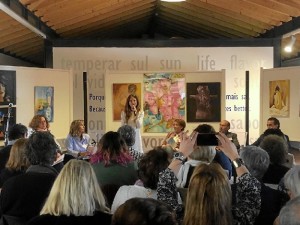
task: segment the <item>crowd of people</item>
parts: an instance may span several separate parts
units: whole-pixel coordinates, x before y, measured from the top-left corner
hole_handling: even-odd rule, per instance
[[[236,134],[230,131],[230,122],[222,119],[218,133],[210,124],[201,124],[192,131],[185,131],[186,123],[181,119],[173,119],[173,131],[167,134],[162,144],[147,152],[142,150],[140,129],[143,115],[137,96],[131,95],[127,98],[125,109],[122,113],[122,123],[117,131],[109,131],[104,134],[96,145],[86,132],[83,120],[74,120],[70,125],[65,144],[66,151],[64,152],[49,129],[49,123],[44,116],[36,115],[29,124],[29,130],[25,125],[17,124],[10,127],[8,135],[9,141],[7,146],[0,150],[0,224],[34,225],[45,224],[83,224],[178,225],[263,225],[299,225],[300,193],[300,166],[295,165],[293,157],[289,152],[289,138],[280,129],[279,119],[271,117],[268,121],[267,129],[253,145],[241,147]]]

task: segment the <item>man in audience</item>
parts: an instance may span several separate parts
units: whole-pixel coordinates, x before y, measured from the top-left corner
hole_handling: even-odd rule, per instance
[[[229,132],[230,126],[230,122],[226,120],[222,120],[220,123],[219,133],[220,132],[224,133],[232,142],[233,142],[237,149],[240,149],[240,145],[239,142],[237,138],[237,134],[235,133]]]
[[[2,169],[4,169],[9,157],[11,148],[12,146],[15,142],[17,140],[20,138],[26,138],[28,130],[27,127],[21,124],[16,124],[10,127],[8,134],[8,145],[4,147],[4,148],[0,150],[0,173]]]
[[[35,132],[30,136],[26,145],[26,149],[25,154],[32,165],[27,169],[26,173],[9,179],[3,185],[0,197],[0,211],[3,218],[12,219],[15,221],[23,222],[24,224],[33,217],[38,215],[47,197],[55,179],[59,173],[51,166],[56,158],[57,145],[52,134],[48,132]]]
[[[300,196],[297,197],[291,200],[284,206],[280,212],[279,217],[279,225],[300,225]]]
[[[280,130],[280,122],[277,118],[273,117],[270,117],[267,121],[267,130],[272,129],[276,129]],[[252,145],[259,146],[261,142],[266,135],[266,132],[262,134]],[[288,145],[288,146],[290,150],[291,146],[288,135],[285,135],[284,133],[284,138]]]

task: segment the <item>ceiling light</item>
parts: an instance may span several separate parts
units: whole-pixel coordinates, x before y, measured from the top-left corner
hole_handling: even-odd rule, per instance
[[[6,5],[4,3],[0,2],[0,9],[11,17],[18,21],[20,23],[32,31],[45,39],[47,39],[47,38],[46,34],[45,34],[28,22],[27,20],[20,16],[12,10]]]
[[[293,34],[291,37],[291,38],[290,42],[286,45],[284,49],[285,51],[286,52],[290,52],[288,53],[292,52],[294,44],[295,44],[296,38]]]
[[[167,2],[182,2],[187,0],[162,0],[160,1]]]

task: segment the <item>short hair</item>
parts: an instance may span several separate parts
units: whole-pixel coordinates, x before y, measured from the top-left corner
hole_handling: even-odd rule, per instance
[[[186,126],[186,122],[182,119],[175,119],[174,122],[177,122],[182,128],[182,132],[184,130]]]
[[[299,215],[300,207],[300,196],[296,197],[287,202],[287,203],[281,210],[279,216],[279,225],[300,225],[300,213]]]
[[[81,125],[84,125],[84,120],[80,119],[76,120],[75,120],[71,122],[69,133],[72,137],[78,137],[80,136],[79,129]]]
[[[208,162],[206,163],[211,163],[213,160],[216,154],[216,151],[215,146],[198,146],[195,144],[192,152],[189,156],[189,158],[196,160],[203,161]]]
[[[264,137],[272,134],[282,137],[284,137],[284,133],[278,128],[276,129],[268,128],[270,129],[266,129],[263,134],[264,136]]]
[[[37,131],[32,134],[28,139],[27,143],[26,144],[26,149],[25,153],[28,159],[32,165],[52,165],[55,159],[57,150],[59,148],[55,141],[54,136],[49,132],[45,132]]]
[[[280,122],[277,118],[273,117],[271,117],[267,119],[269,120],[267,121],[273,121],[276,126],[277,124],[279,129],[280,127]]]
[[[219,164],[215,163],[209,164],[201,164],[196,167],[193,173],[189,184],[186,202],[185,207],[184,224],[204,224],[223,225],[227,225],[232,224],[231,203],[232,199],[232,195],[230,186],[227,175],[224,170]]]
[[[26,146],[27,140],[26,138],[21,138],[17,140],[12,146],[8,160],[6,164],[6,168],[7,168],[10,170],[20,171],[28,168],[30,165],[28,158],[25,155]]]
[[[211,125],[207,124],[199,124],[201,125],[197,125],[199,126],[193,130],[196,131],[199,133],[213,133],[217,132],[215,130]]]
[[[175,213],[171,208],[171,207],[164,203],[154,199],[150,198],[131,198],[121,205],[116,211],[113,215],[112,220],[112,225],[138,225],[136,224],[143,225],[177,225],[176,217]]]
[[[109,209],[105,205],[105,199],[103,194],[98,183],[95,173],[91,165],[87,162],[83,160],[72,159],[65,165],[56,179],[53,185],[49,195],[40,213],[41,214],[48,214],[56,216],[64,215],[68,216],[72,215],[79,216],[90,216],[94,215],[95,211],[109,212]]]
[[[13,124],[15,125],[11,126],[8,132],[8,139],[11,140],[16,140],[20,138],[24,138],[26,135],[28,131],[27,127],[25,125],[21,124]]]
[[[120,127],[119,128],[117,131],[125,141],[127,145],[128,146],[130,147],[134,145],[135,141],[135,137],[136,133],[134,128],[132,126],[128,125],[124,125]]]
[[[259,180],[261,180],[268,168],[270,163],[270,158],[268,153],[263,149],[259,147],[255,146],[246,146],[240,151],[240,155],[244,162],[250,173]]]
[[[294,197],[299,196],[300,194],[300,165],[295,165],[285,174],[284,179],[284,183],[285,187],[289,190]]]
[[[34,130],[36,130],[39,126],[39,125],[41,118],[44,118],[46,122],[46,126],[48,130],[50,126],[48,119],[45,116],[41,115],[35,115],[32,119],[30,123],[29,122],[29,127],[33,129]]]
[[[149,188],[155,190],[157,189],[157,185],[159,178],[159,173],[168,167],[169,163],[169,156],[167,152],[163,148],[159,147],[156,148],[144,154],[140,161],[138,165],[138,175],[141,180],[146,188]]]
[[[270,158],[270,163],[279,165],[284,163],[286,159],[286,157],[288,153],[288,146],[286,142],[283,137],[277,135],[271,134],[263,138],[262,142],[260,143],[260,147],[265,150],[269,154]]]

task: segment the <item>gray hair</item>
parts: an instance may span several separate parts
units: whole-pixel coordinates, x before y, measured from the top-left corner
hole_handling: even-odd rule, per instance
[[[279,216],[279,225],[300,225],[300,213],[299,215],[300,207],[300,196],[295,198],[294,198],[287,203],[281,210]]]
[[[215,146],[197,146],[195,143],[193,150],[193,151],[189,156],[190,159],[198,160],[200,161],[204,161],[208,163],[211,163],[213,160],[216,154]]]
[[[124,125],[120,127],[117,131],[125,141],[126,145],[130,147],[134,145],[135,141],[135,135],[136,133],[134,128],[128,125]]]
[[[286,188],[291,192],[292,196],[294,196],[295,197],[300,195],[300,165],[296,165],[293,167],[285,174],[284,179],[284,183]]]
[[[259,180],[261,180],[268,168],[270,163],[270,158],[268,153],[263,149],[259,147],[255,146],[246,146],[241,150],[240,155],[244,162],[250,173]]]

